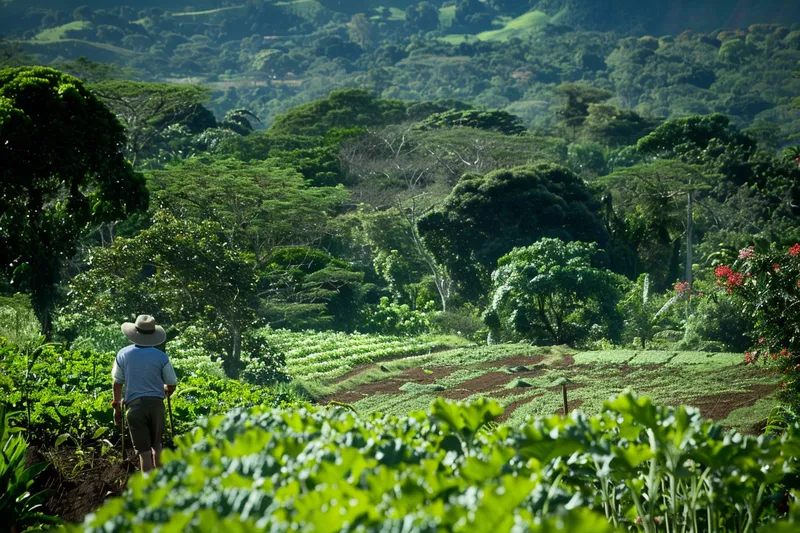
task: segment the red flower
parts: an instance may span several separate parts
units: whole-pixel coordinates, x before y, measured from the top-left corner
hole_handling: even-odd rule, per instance
[[[760,337],[758,340],[759,345],[760,344],[763,344],[765,342],[765,338],[764,337]]]
[[[725,265],[720,265],[715,268],[715,275],[718,277],[728,277],[733,271],[729,266]]]
[[[797,243],[790,248],[789,247],[789,252],[788,252],[791,257],[797,257],[800,253],[800,243]]]
[[[780,265],[777,263],[776,263],[772,265],[773,270],[776,272],[778,272],[780,269]]]
[[[688,282],[677,282],[674,287],[677,294],[682,295],[686,294],[691,293],[691,284]]]

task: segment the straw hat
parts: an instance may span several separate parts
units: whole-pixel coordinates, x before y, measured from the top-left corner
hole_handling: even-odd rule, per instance
[[[155,318],[149,315],[141,315],[136,318],[135,323],[126,322],[122,324],[121,329],[124,335],[132,342],[138,345],[151,347],[163,344],[166,339],[166,334],[164,329],[156,324]]]

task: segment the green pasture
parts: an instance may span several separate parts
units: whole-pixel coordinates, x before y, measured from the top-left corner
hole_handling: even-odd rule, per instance
[[[44,30],[36,35],[33,40],[40,42],[55,42],[63,40],[67,31],[74,30],[81,30],[92,29],[94,25],[90,22],[84,21],[74,21],[63,25]]]
[[[398,416],[425,407],[438,396],[467,401],[483,397],[495,398],[508,409],[506,423],[519,424],[528,416],[545,415],[561,412],[563,404],[561,383],[567,382],[570,409],[580,409],[590,415],[599,412],[605,400],[627,388],[651,397],[656,403],[671,405],[689,404],[700,408],[703,414],[728,427],[747,432],[756,432],[771,410],[780,378],[774,371],[763,367],[744,366],[741,354],[694,352],[615,350],[576,353],[565,347],[540,348],[521,345],[505,345],[488,347],[465,347],[390,360],[383,363],[364,365],[359,372],[352,372],[346,378],[308,384],[309,390],[323,401],[338,401],[352,405],[359,413],[381,412]]]
[[[512,19],[503,18],[495,20],[495,24],[500,28],[481,32],[475,35],[469,34],[453,34],[442,37],[441,40],[452,44],[457,44],[465,40],[476,39],[487,41],[506,41],[512,38],[524,38],[545,25],[553,21],[546,13],[534,10]],[[440,21],[442,21],[442,27],[446,28],[452,25],[452,19],[455,13],[453,7],[453,13],[448,24],[444,24],[444,19],[440,11]]]

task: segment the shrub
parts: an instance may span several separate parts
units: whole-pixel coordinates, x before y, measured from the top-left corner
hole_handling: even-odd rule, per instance
[[[723,351],[744,352],[751,344],[754,325],[752,317],[742,314],[741,303],[729,295],[722,293],[709,295],[699,298],[699,302],[693,314],[687,319],[684,336],[680,344],[681,349],[708,351]],[[708,347],[718,348],[712,350]]]
[[[753,246],[740,250],[738,258],[732,266],[720,265],[716,267],[717,284],[722,291],[736,296],[746,315],[752,316],[755,323],[755,336],[759,341],[745,356],[745,362],[751,364],[759,362],[777,366],[785,375],[778,398],[796,410],[800,407],[800,304],[800,244],[796,244],[787,250],[773,247],[765,251],[756,251]]]
[[[363,312],[362,324],[365,331],[371,333],[376,333],[384,335],[417,335],[429,331],[431,326],[427,310],[413,310],[406,304],[398,304],[390,301],[388,297],[382,297],[378,306],[366,306]]]

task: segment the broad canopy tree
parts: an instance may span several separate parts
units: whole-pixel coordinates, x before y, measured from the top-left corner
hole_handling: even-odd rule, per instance
[[[214,127],[213,116],[201,105],[209,99],[209,89],[192,85],[174,85],[157,83],[116,80],[107,80],[90,86],[91,90],[114,112],[125,127],[127,135],[125,145],[126,155],[135,166],[141,154],[151,146],[169,125],[179,122],[191,122],[199,117],[204,119],[204,127]]]
[[[593,256],[597,255],[598,249],[594,243],[574,242],[566,243],[558,239],[545,238],[527,247],[516,248],[499,260],[497,269],[492,273],[493,289],[490,304],[484,317],[495,338],[499,330],[542,344],[561,344],[578,342],[587,336],[590,329],[587,325],[600,326],[604,338],[618,338],[621,323],[617,309],[620,277],[605,269],[593,266]]]
[[[149,197],[143,180],[125,160],[121,149],[125,141],[123,128],[113,114],[78,79],[49,68],[34,67],[0,70],[0,258],[2,269],[15,286],[30,289],[32,296],[32,304],[46,334],[50,331],[50,314],[54,307],[64,262],[75,254],[77,241],[91,225],[123,219],[132,213],[146,209]]]
[[[559,238],[565,241],[581,240],[605,246],[608,236],[599,216],[601,206],[580,179],[568,169],[555,164],[541,163],[535,165],[491,172],[484,176],[471,174],[464,176],[439,208],[420,218],[418,228],[426,247],[438,263],[447,269],[463,297],[476,301],[487,293],[489,288],[489,274],[497,266],[497,260],[515,247],[526,246],[544,237]]]
[[[308,187],[302,176],[295,170],[284,166],[281,161],[270,159],[260,162],[248,163],[232,160],[205,161],[196,159],[163,171],[154,171],[149,174],[149,186],[160,203],[172,211],[197,220],[212,220],[220,225],[224,239],[234,248],[247,254],[252,259],[255,269],[260,269],[266,264],[272,251],[279,247],[312,245],[322,241],[330,218],[348,198],[347,191],[341,187]]]
[[[255,292],[256,279],[251,265],[242,254],[230,248],[219,236],[221,229],[217,223],[210,221],[179,220],[165,211],[154,213],[152,226],[129,238],[119,237],[107,248],[95,248],[88,262],[90,268],[73,279],[70,285],[70,300],[63,313],[73,314],[105,324],[117,324],[145,311],[151,313],[171,331],[193,325],[203,330],[209,352],[222,358],[223,367],[228,375],[235,378],[241,369],[242,340],[244,332],[253,324],[258,303]]]

